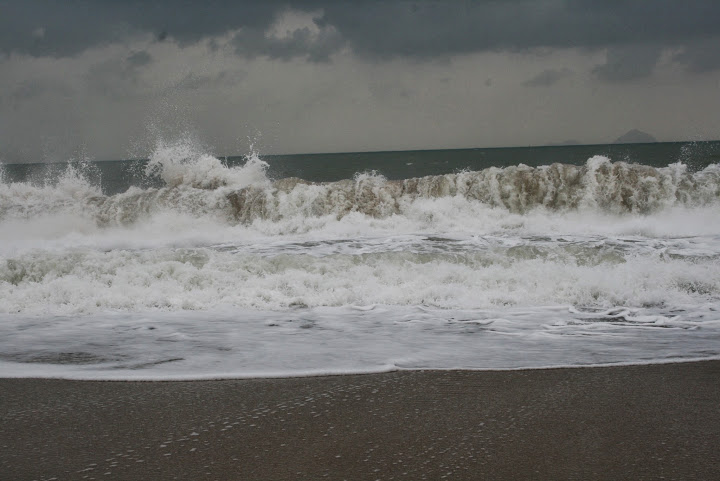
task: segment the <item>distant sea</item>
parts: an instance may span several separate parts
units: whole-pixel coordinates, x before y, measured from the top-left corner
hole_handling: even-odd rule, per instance
[[[57,377],[79,379],[192,379],[374,372],[402,369],[502,369],[668,362],[720,357],[720,142],[669,143],[321,154],[217,157],[187,141],[159,142],[147,160],[0,165],[0,377]]]

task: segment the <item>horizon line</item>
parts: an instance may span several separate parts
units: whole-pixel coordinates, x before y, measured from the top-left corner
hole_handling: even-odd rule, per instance
[[[294,156],[371,154],[394,153],[427,152],[474,150],[528,149],[545,148],[569,148],[588,147],[667,144],[698,143],[707,143],[720,142],[720,138],[715,140],[685,140],[673,141],[610,143],[560,143],[536,145],[510,146],[475,147],[432,148],[422,149],[363,150],[357,151],[308,152],[292,153],[258,154],[259,157],[285,157]],[[17,165],[79,163],[79,160],[18,162],[6,162],[0,159],[0,165]],[[145,161],[149,158],[126,158],[114,159],[107,158],[89,160],[89,162],[112,162]],[[233,154],[221,155],[209,154],[219,159],[246,157],[249,154]]]

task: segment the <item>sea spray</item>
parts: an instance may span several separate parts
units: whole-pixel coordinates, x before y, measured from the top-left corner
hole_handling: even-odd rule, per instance
[[[209,190],[213,190],[223,187],[230,187],[236,189],[240,189],[253,184],[263,185],[269,183],[266,175],[267,163],[261,160],[257,152],[252,151],[246,158],[245,164],[238,168],[230,168],[223,164],[221,160],[198,149],[195,143],[187,141],[169,143],[159,140],[153,152],[145,169],[146,176],[159,176],[165,183],[168,188],[175,188],[181,186]]]

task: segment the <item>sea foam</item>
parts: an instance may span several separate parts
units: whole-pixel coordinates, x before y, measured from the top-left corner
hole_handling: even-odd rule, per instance
[[[136,186],[115,195],[105,195],[82,166],[70,166],[58,178],[0,184],[0,360],[4,375],[54,375],[81,378],[174,378],[376,371],[398,368],[507,368],[692,359],[720,356],[720,202],[720,168],[715,164],[693,173],[680,163],[658,168],[592,157],[583,165],[514,166],[395,180],[365,171],[351,179],[321,183],[292,178],[270,179],[265,162],[252,153],[242,166],[233,167],[186,144],[159,144],[147,164],[145,176],[163,181],[160,187]]]

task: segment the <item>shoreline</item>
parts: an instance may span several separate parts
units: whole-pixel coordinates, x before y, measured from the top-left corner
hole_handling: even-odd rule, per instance
[[[35,380],[39,381],[48,380],[79,382],[138,383],[210,382],[215,381],[245,381],[261,379],[272,380],[340,377],[345,376],[369,376],[399,372],[447,372],[445,371],[474,373],[491,372],[542,371],[554,370],[635,367],[675,364],[690,364],[708,362],[720,362],[720,355],[700,358],[684,358],[664,360],[617,362],[593,364],[553,365],[534,367],[530,366],[501,368],[473,368],[459,367],[437,368],[408,368],[394,366],[376,370],[359,371],[322,371],[291,373],[278,372],[240,374],[228,374],[175,376],[103,377],[103,373],[97,377],[65,375],[61,374],[56,375],[12,374],[0,373],[0,380]],[[0,361],[0,369],[4,365]]]
[[[8,481],[31,479],[409,479],[709,479],[720,478],[720,408],[720,360],[615,366],[482,371],[468,370],[404,370],[381,373],[302,377],[179,381],[87,381],[15,378],[0,378],[0,470]]]

